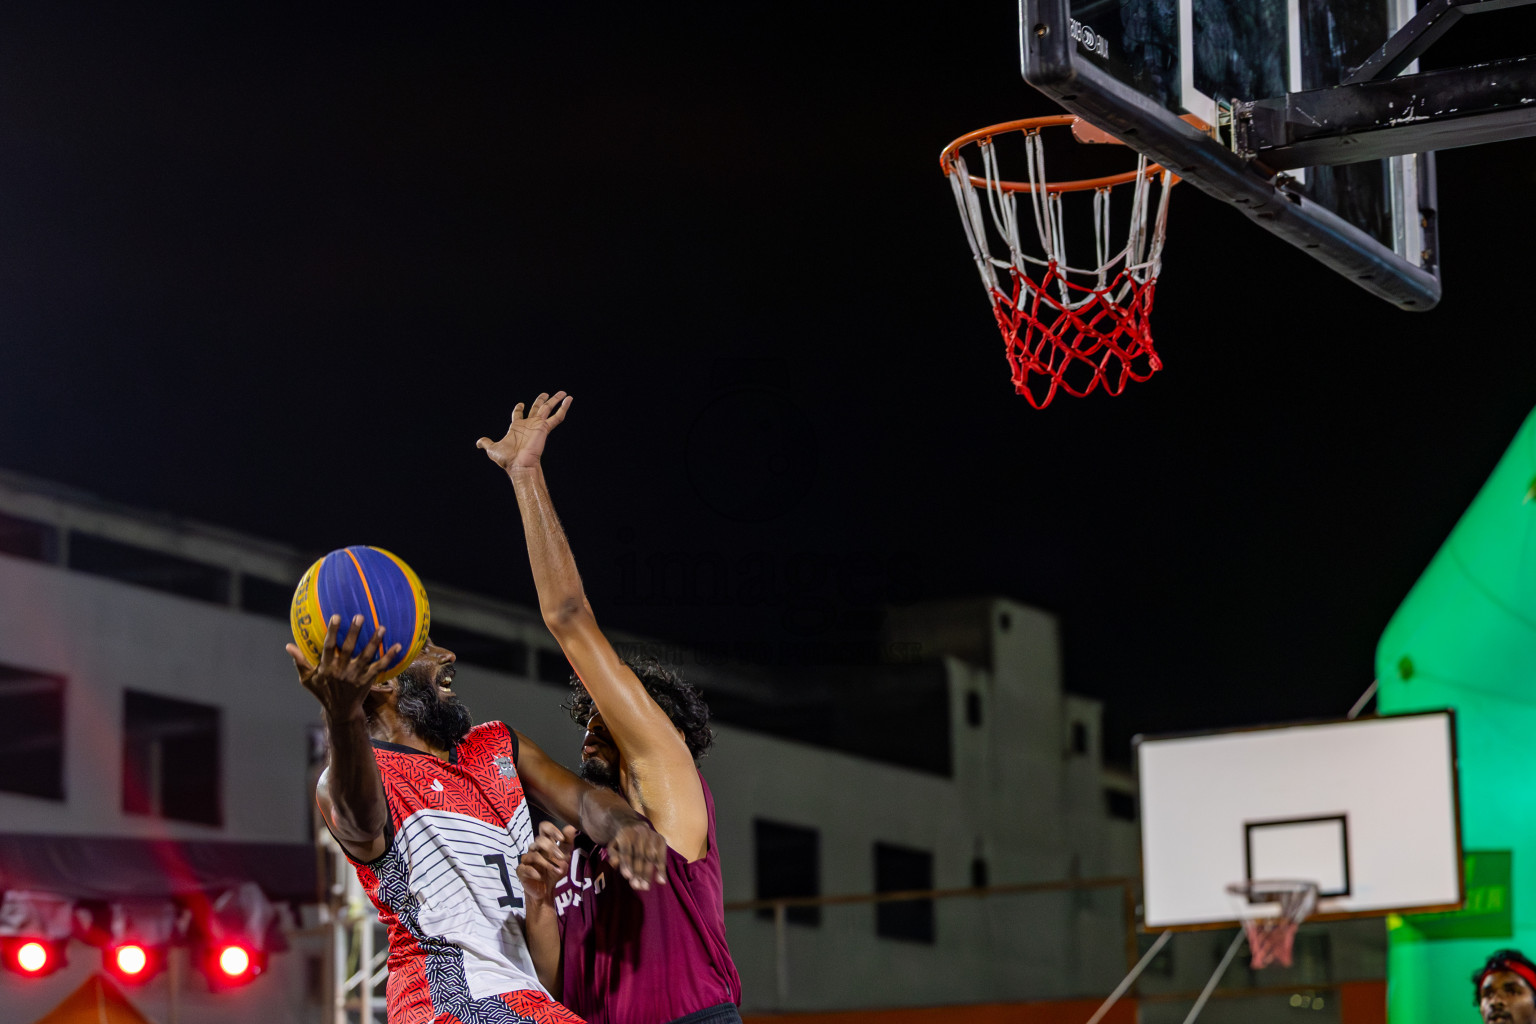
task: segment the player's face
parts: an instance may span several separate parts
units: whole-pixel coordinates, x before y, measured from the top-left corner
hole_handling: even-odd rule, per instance
[[[433,644],[430,639],[423,651],[411,665],[397,677],[395,703],[396,711],[410,723],[416,735],[442,750],[450,749],[466,736],[472,723],[470,713],[452,690],[455,673],[455,657],[451,651]]]
[[[1479,1006],[1484,1024],[1533,1024],[1536,1020],[1536,1000],[1530,987],[1523,978],[1513,972],[1497,970],[1489,973],[1483,980],[1479,992]]]
[[[456,657],[453,652],[435,644],[429,636],[422,651],[407,670],[416,679],[430,682],[439,700],[446,702],[457,699],[451,689],[456,671]]]
[[[618,753],[600,713],[594,713],[587,723],[582,749],[581,777],[597,785],[618,790]]]

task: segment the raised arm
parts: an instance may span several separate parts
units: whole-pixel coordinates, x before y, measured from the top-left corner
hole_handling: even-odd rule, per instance
[[[506,435],[498,441],[482,437],[476,444],[507,472],[515,490],[543,618],[592,698],[619,751],[621,783],[631,804],[648,818],[671,847],[691,862],[707,853],[708,817],[701,782],[683,736],[602,634],[587,599],[565,534],[554,509],[542,471],[541,458],[548,433],[563,421],[572,400],[561,391],[552,397],[542,393],[527,411],[518,403]]]
[[[584,781],[552,759],[534,743],[518,732],[518,774],[531,801],[565,822],[577,824],[596,844],[606,847],[610,860],[635,889],[647,889],[652,881],[665,883],[665,841],[619,794]]]
[[[303,686],[320,701],[329,748],[329,762],[317,785],[317,801],[326,824],[345,851],[355,860],[367,864],[382,855],[388,846],[385,836],[389,815],[383,787],[371,745],[364,705],[376,678],[388,660],[399,652],[399,644],[392,645],[384,658],[378,658],[384,631],[381,627],[354,658],[353,654],[364,622],[361,615],[355,617],[341,646],[337,642],[341,620],[339,615],[330,619],[319,665],[310,665],[295,644],[287,645]]]

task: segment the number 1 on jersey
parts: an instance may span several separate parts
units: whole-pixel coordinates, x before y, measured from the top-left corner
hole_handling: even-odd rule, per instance
[[[486,854],[484,858],[485,863],[489,865],[493,864],[498,867],[502,883],[507,895],[497,898],[498,906],[504,907],[521,908],[525,905],[521,897],[513,895],[510,876],[505,856],[501,854]]]

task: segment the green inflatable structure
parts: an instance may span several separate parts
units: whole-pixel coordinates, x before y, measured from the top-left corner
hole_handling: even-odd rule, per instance
[[[1379,641],[1376,659],[1380,711],[1385,715],[1452,706],[1456,712],[1463,838],[1468,878],[1467,909],[1453,914],[1389,917],[1388,1018],[1390,1024],[1450,1024],[1479,1022],[1470,976],[1494,949],[1515,947],[1536,959],[1536,663],[1536,415],[1528,416],[1490,477],[1390,621]]]

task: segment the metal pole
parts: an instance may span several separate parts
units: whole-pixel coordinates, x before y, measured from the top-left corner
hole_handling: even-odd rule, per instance
[[[1239,929],[1237,934],[1186,1018],[1182,1024],[1193,1024],[1235,956],[1246,936],[1245,929]]]
[[[346,1001],[347,979],[348,922],[346,916],[346,904],[343,898],[334,902],[331,920],[332,948],[331,952],[332,970],[332,1024],[347,1024]]]
[[[376,937],[383,937],[385,941],[384,947],[375,954],[369,981],[370,990],[374,990],[378,986],[382,984],[386,985],[389,973],[388,958],[387,933],[376,920],[370,918],[370,927]],[[375,998],[386,1003],[383,1012],[387,1013],[387,993],[375,993]],[[370,1020],[364,1024],[377,1024]]]
[[[365,915],[358,913],[353,915],[357,932],[357,943],[360,980],[359,985],[359,1024],[374,1024],[374,993],[373,978],[374,932],[372,921]],[[348,909],[355,910],[355,906]]]
[[[1350,720],[1356,719],[1375,695],[1379,687],[1379,680],[1373,680],[1345,717]]]
[[[1089,1020],[1087,1024],[1097,1024],[1128,989],[1156,956],[1163,946],[1171,937],[1172,931],[1164,931],[1101,1005]]]
[[[179,1004],[182,970],[182,951],[174,949],[167,949],[168,983],[169,995],[168,1024],[179,1024]]]
[[[774,909],[775,951],[777,1008],[781,1011],[787,1008],[788,994],[787,937],[786,933],[787,908],[784,902],[775,902]]]
[[[1122,910],[1124,915],[1125,929],[1124,937],[1125,945],[1125,962],[1128,968],[1132,968],[1138,961],[1138,938],[1136,926],[1136,905],[1134,885],[1131,881],[1125,881],[1122,887]]]

